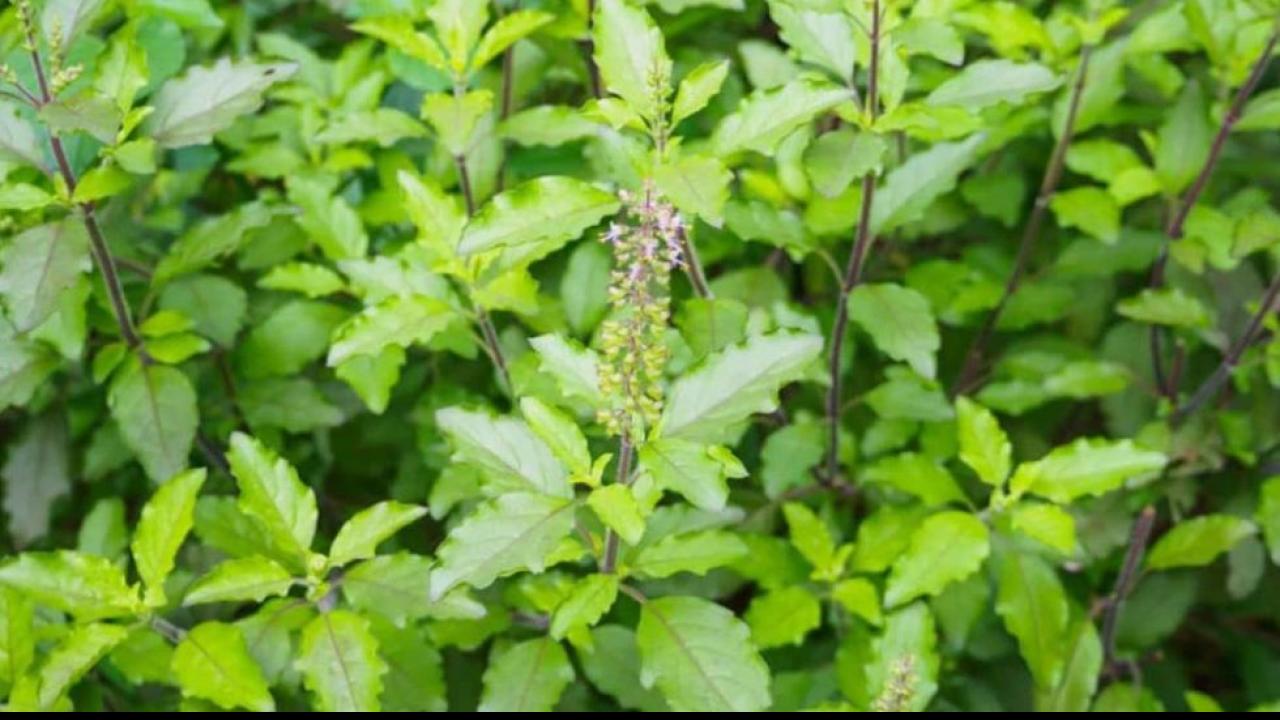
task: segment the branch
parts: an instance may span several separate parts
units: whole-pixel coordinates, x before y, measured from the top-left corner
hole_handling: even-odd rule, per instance
[[[1245,330],[1230,347],[1222,360],[1211,375],[1198,387],[1189,400],[1171,415],[1170,422],[1175,427],[1181,424],[1203,406],[1213,399],[1227,382],[1238,365],[1245,351],[1254,344],[1262,332],[1264,320],[1268,314],[1276,309],[1277,302],[1280,298],[1280,271],[1278,271],[1266,291],[1258,309],[1251,318]]]
[[[228,476],[231,474],[230,467],[225,454],[220,447],[201,431],[197,431],[195,441],[198,448],[205,457],[208,463],[217,470]]]
[[[594,60],[594,40],[593,36],[596,0],[587,0],[587,38],[582,42],[585,53],[585,61],[587,66],[589,85],[592,97],[598,99],[603,97],[603,89],[599,69]]]
[[[499,118],[499,123],[506,120],[512,113],[514,105],[514,85],[515,51],[516,44],[512,43],[505,50],[502,57],[501,82],[501,98]],[[508,143],[504,143],[504,150],[497,176],[497,189],[500,193],[505,187],[506,173],[508,157],[505,149]],[[501,2],[494,0],[494,5],[497,13],[500,17],[505,13]],[[519,9],[519,0],[516,0],[515,9]]]
[[[91,243],[91,252],[103,278],[111,304],[113,313],[123,339],[130,350],[136,352],[143,364],[149,364],[151,360],[136,329],[113,258],[96,217],[94,204],[90,202],[79,203],[80,214]],[[74,195],[77,184],[77,178],[70,164],[61,139],[52,128],[48,128],[50,146],[59,171],[70,195]],[[41,56],[36,48],[34,37],[29,37],[30,55],[40,95],[40,105],[46,105],[53,101]]]
[[[497,332],[488,314],[478,304],[474,306],[477,323],[480,327],[487,352],[494,364],[508,392],[514,392],[507,363],[499,341]],[[469,171],[465,156],[459,153],[453,157],[457,171],[460,188],[463,195],[468,219],[475,215],[476,208],[475,199]],[[454,96],[461,96],[464,92],[464,86],[459,82],[454,82]]]
[[[986,346],[1010,300],[1019,288],[1039,239],[1048,207],[1056,192],[1064,170],[1066,154],[1073,138],[1087,76],[1088,68],[1093,48],[1087,44],[1081,50],[1075,83],[1070,96],[1068,112],[1060,135],[1057,139],[1030,216],[1024,229],[1013,270],[997,305],[987,317],[969,348],[961,371],[951,389],[952,397],[966,392],[974,381],[981,366]]]
[[[1257,89],[1269,65],[1270,59],[1280,39],[1280,24],[1278,22],[1244,84],[1238,90],[1227,113],[1224,117],[1212,144],[1208,157],[1166,228],[1166,242],[1152,268],[1149,280],[1150,288],[1160,288],[1164,285],[1170,245],[1183,237],[1186,221],[1203,193],[1220,159],[1230,133],[1243,115],[1244,108],[1249,98]],[[1153,326],[1151,330],[1150,347],[1152,363],[1157,385],[1172,401],[1176,395],[1176,388],[1166,383],[1161,348],[1161,327]]]
[[[1112,593],[1106,602],[1106,613],[1101,641],[1105,652],[1104,673],[1110,673],[1115,663],[1115,646],[1118,624],[1126,598],[1132,590],[1138,576],[1138,571],[1153,529],[1156,512],[1153,506],[1147,505],[1140,513],[1133,526],[1123,564]]]
[[[688,276],[697,295],[705,299],[713,299],[714,295],[708,284],[702,264],[685,226],[681,224],[678,230],[680,249],[686,260],[684,264]]]
[[[615,477],[615,484],[629,485],[633,452],[633,447],[629,436],[624,433],[619,440],[619,456],[617,469]],[[613,574],[616,570],[616,566],[619,550],[620,540],[618,536],[611,528],[606,531],[604,556],[600,566],[600,572],[604,574]]]
[[[172,644],[176,645],[183,641],[186,635],[186,631],[180,627],[158,616],[152,616],[149,622],[150,627]]]
[[[848,322],[848,297],[860,282],[867,252],[874,239],[870,226],[876,186],[875,172],[868,172],[863,178],[859,222],[855,241],[841,285],[832,332],[829,366],[830,384],[826,400],[826,417],[828,428],[828,439],[824,481],[834,485],[839,472],[838,449],[842,390],[840,361]],[[869,117],[873,122],[877,113],[880,39],[881,23],[880,0],[872,0],[872,27],[870,31],[870,56],[866,108]]]

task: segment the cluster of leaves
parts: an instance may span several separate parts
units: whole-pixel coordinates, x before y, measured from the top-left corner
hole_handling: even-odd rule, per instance
[[[1280,2],[1261,0],[13,0],[0,9],[0,475],[7,532],[0,570],[0,692],[10,710],[1005,710],[1265,710],[1280,702],[1280,212],[1274,169],[1280,102],[1270,63],[1280,37]]]

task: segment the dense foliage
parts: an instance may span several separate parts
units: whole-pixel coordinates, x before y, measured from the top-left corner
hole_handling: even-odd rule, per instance
[[[1280,698],[1280,209],[1280,87],[1270,63],[1280,29],[1278,0],[6,0],[0,13],[0,461],[5,525],[0,573],[0,693],[12,710],[1152,710],[1277,708]]]

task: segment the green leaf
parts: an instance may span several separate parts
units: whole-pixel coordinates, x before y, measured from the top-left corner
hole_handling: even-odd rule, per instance
[[[750,630],[728,610],[707,600],[691,597],[666,597],[645,602],[636,633],[642,663],[641,682],[646,687],[657,686],[675,712],[758,712],[771,705],[769,670],[750,640]]]
[[[1108,182],[1125,171],[1144,166],[1141,157],[1128,146],[1114,140],[1102,138],[1073,142],[1067,152],[1066,161],[1067,167],[1073,172],[1082,174],[1101,182]]]
[[[372,110],[352,112],[333,119],[328,126],[314,137],[316,142],[331,145],[347,145],[364,142],[375,142],[381,147],[389,147],[406,138],[417,138],[427,135],[427,129],[418,121],[406,113],[390,108],[380,107]]]
[[[798,3],[792,3],[785,0],[769,0],[769,15],[778,26],[780,37],[795,53],[801,61],[820,67],[848,84],[852,83],[857,53],[854,25],[849,15],[843,12],[820,12],[821,8],[809,9]]]
[[[221,346],[226,347],[233,345],[247,309],[247,293],[233,282],[214,275],[189,275],[166,285],[160,295],[159,306],[165,310],[177,311],[192,320],[197,331]]]
[[[529,341],[539,358],[541,371],[551,376],[566,397],[582,399],[593,407],[602,407],[603,400],[599,387],[598,369],[599,359],[595,351],[583,347],[575,341],[568,340],[558,335],[551,334],[534,337]]]
[[[0,683],[10,687],[25,674],[34,662],[36,646],[36,640],[34,630],[34,605],[28,597],[9,587],[0,587]]]
[[[920,601],[886,616],[884,633],[872,643],[872,661],[865,671],[873,709],[922,712],[937,692],[940,661],[936,647],[935,621],[927,606]],[[905,698],[897,688],[911,688]]]
[[[235,497],[205,495],[197,501],[195,516],[195,532],[202,542],[232,557],[249,557],[258,553],[274,557],[285,555],[273,542],[263,524],[240,509]]]
[[[1161,288],[1146,288],[1136,296],[1123,300],[1116,305],[1116,313],[1139,322],[1194,329],[1207,329],[1213,325],[1213,316],[1209,309],[1198,299],[1186,293],[1179,288],[1165,287]]]
[[[153,360],[161,363],[173,365],[181,363],[190,358],[208,351],[211,347],[210,343],[203,338],[193,333],[181,333],[147,340],[147,351]]]
[[[524,146],[557,146],[592,137],[600,130],[601,126],[584,115],[578,108],[560,105],[539,105],[512,114],[498,125],[497,133],[503,138]]]
[[[648,13],[624,0],[600,0],[596,5],[593,27],[594,59],[605,87],[625,100],[634,111],[646,119],[657,119],[660,97],[655,91],[652,79],[659,78],[664,85],[670,82],[671,62],[666,53],[662,34]],[[670,91],[666,86],[659,88],[664,96]]]
[[[43,711],[55,708],[59,700],[113,648],[124,640],[128,633],[125,628],[109,624],[94,623],[75,627],[70,633],[47,657],[39,670],[37,707]],[[15,698],[11,697],[11,705],[15,703]],[[14,694],[18,695],[16,688]]]
[[[206,470],[200,468],[183,472],[169,480],[158,489],[142,509],[131,547],[135,565],[146,588],[145,603],[153,607],[163,606],[166,602],[164,583],[173,570],[177,553],[192,527],[196,498],[206,478]]]
[[[83,553],[96,555],[114,560],[122,558],[129,543],[129,530],[126,524],[124,501],[118,497],[109,497],[96,502],[86,515],[77,535],[76,550]]]
[[[1189,690],[1184,693],[1184,699],[1189,709],[1193,712],[1224,712],[1223,708],[1212,696],[1195,691]]]
[[[258,555],[226,560],[216,566],[208,573],[191,584],[183,597],[183,606],[217,602],[261,602],[267,597],[285,594],[293,584],[293,578],[288,571],[270,559]]]
[[[1079,136],[1103,122],[1112,112],[1125,94],[1125,67],[1124,56],[1126,49],[1125,38],[1097,48],[1092,55],[1085,78],[1083,92],[1080,97],[1075,130]],[[1053,109],[1052,126],[1055,137],[1062,135],[1070,104],[1070,93],[1059,93]]]
[[[1141,200],[1158,194],[1161,188],[1159,180],[1154,171],[1144,166],[1127,170],[1112,178],[1108,185],[1108,191],[1123,208]]]
[[[956,399],[957,425],[957,435],[960,448],[959,457],[984,483],[996,487],[1001,487],[1010,474],[1012,448],[1008,437],[991,411],[964,397]]]
[[[420,113],[432,126],[441,145],[454,157],[465,157],[468,151],[474,144],[474,139],[483,119],[491,114],[493,103],[493,94],[485,89],[459,94],[434,94],[424,97]]]
[[[575,674],[567,654],[559,643],[549,638],[537,638],[511,646],[492,655],[482,680],[483,686],[478,712],[547,712],[552,710],[567,686],[574,680]]]
[[[1121,219],[1121,209],[1112,195],[1102,188],[1087,186],[1058,192],[1054,195],[1050,206],[1060,224],[1065,227],[1076,228],[1106,243],[1115,243],[1119,238]]]
[[[865,470],[864,477],[866,481],[889,486],[920,498],[926,505],[933,506],[954,503],[968,504],[968,500],[963,491],[946,469],[925,455],[917,453],[901,453],[878,460]]]
[[[791,501],[782,507],[788,526],[791,543],[800,553],[819,573],[829,577],[838,577],[843,570],[846,554],[838,553],[836,542],[826,524],[806,506]]]
[[[0,477],[4,481],[3,504],[8,520],[8,532],[17,545],[24,546],[44,536],[50,529],[51,512],[55,502],[71,490],[71,479],[69,435],[66,418],[59,411],[49,411],[27,421],[26,428],[14,443],[7,447],[7,457],[0,471]]]
[[[592,574],[578,581],[571,592],[555,610],[549,629],[552,639],[561,640],[573,630],[594,627],[615,603],[619,584],[618,575]]]
[[[708,61],[696,67],[688,73],[680,83],[672,108],[671,124],[675,125],[703,109],[720,90],[728,74],[730,62],[725,60],[722,61]]]
[[[344,597],[356,609],[382,616],[398,627],[405,627],[410,621],[425,617],[470,620],[486,617],[486,608],[460,588],[447,593],[437,601],[432,601],[427,592],[430,582],[431,561],[426,557],[403,552],[392,555],[382,555],[347,568],[343,576],[342,589]]]
[[[1164,468],[1167,458],[1160,452],[1139,448],[1130,440],[1113,441],[1081,438],[1071,444],[1057,448],[1040,460],[1019,465],[1009,484],[1014,495],[1029,491],[1059,503],[1069,503],[1080,497],[1102,495],[1118,488],[1130,479],[1156,472]]]
[[[955,28],[940,17],[913,17],[892,30],[892,37],[911,54],[927,54],[949,65],[958,66],[963,63],[965,51],[963,40]]]
[[[116,105],[107,98],[91,94],[67,100],[55,99],[48,104],[41,107],[37,114],[42,123],[59,134],[86,133],[105,145],[114,141],[121,125],[121,115]]]
[[[405,211],[419,232],[418,242],[447,258],[452,258],[465,221],[465,212],[459,199],[445,193],[437,184],[401,169],[396,175],[405,205]]]
[[[449,438],[455,450],[455,458],[479,468],[495,486],[502,489],[531,491],[563,498],[572,498],[572,490],[565,470],[552,450],[522,419],[490,416],[487,412],[451,407],[436,411],[436,423]]]
[[[1069,608],[1066,594],[1053,568],[1035,556],[1023,553],[1007,552],[1000,561],[997,601],[995,609],[1007,629],[1017,640],[1020,651],[1038,687],[1044,689],[1054,688],[1060,680],[1066,660]]]
[[[117,166],[99,166],[88,172],[81,178],[72,197],[73,201],[81,203],[96,202],[112,196],[120,194],[132,184],[132,176]]]
[[[1280,127],[1280,88],[1258,93],[1250,98],[1235,129],[1241,131],[1273,130]],[[0,145],[5,144],[0,140]]]
[[[683,153],[674,159],[658,165],[654,170],[653,179],[658,189],[681,212],[700,218],[714,227],[719,227],[723,222],[723,209],[729,197],[729,186],[734,176],[717,158]]]
[[[156,14],[173,20],[184,28],[209,29],[218,29],[224,27],[224,22],[214,11],[210,4],[210,0],[142,0],[139,6]]]
[[[452,530],[437,552],[440,564],[432,574],[430,591],[432,599],[439,599],[449,590],[462,582],[481,590],[501,576],[524,568],[538,573],[545,567],[547,557],[572,530],[574,503],[569,499],[513,491],[484,504]]]
[[[771,206],[759,201],[745,202],[735,199],[726,204],[725,213],[728,229],[744,240],[761,242],[786,250],[793,259],[800,260],[814,250],[813,241],[807,234],[805,224],[798,214]]]
[[[39,168],[45,167],[44,161],[34,127],[19,111],[18,105],[6,102],[0,104],[0,159]]]
[[[1090,619],[1086,617],[1075,622],[1066,639],[1066,649],[1061,680],[1051,691],[1041,691],[1036,698],[1036,710],[1047,712],[1082,712],[1087,710],[1096,690],[1103,663],[1103,648],[1096,629]]]
[[[858,132],[851,128],[844,128],[822,135],[815,139],[804,152],[804,163],[805,171],[819,193],[829,198],[835,198],[848,189],[853,181],[870,173],[880,174],[883,167],[883,159],[888,149],[888,144],[881,136],[867,132]]]
[[[521,413],[534,434],[538,436],[571,473],[577,476],[590,476],[592,461],[586,438],[574,420],[565,414],[533,397],[525,397],[520,400]]]
[[[1060,77],[1050,69],[1037,63],[1019,63],[1006,59],[978,60],[968,65],[958,74],[950,78],[933,90],[925,99],[928,104],[938,106],[960,106],[972,111],[1003,103],[1020,104],[1030,95],[1045,93],[1056,89],[1062,82]]]
[[[1122,682],[1108,685],[1096,698],[1090,712],[1165,712],[1165,707],[1150,688]]]
[[[686,572],[701,576],[715,568],[728,565],[748,553],[748,547],[732,533],[720,530],[708,530],[702,532],[680,535],[669,535],[654,544],[643,547],[636,556],[632,564],[635,573],[652,578],[663,578]]]
[[[174,368],[156,365],[138,365],[117,375],[108,393],[108,404],[125,442],[138,458],[152,482],[159,483],[167,480],[186,467],[188,458],[195,436],[198,419],[195,392],[185,374]]]
[[[894,284],[863,284],[855,288],[848,298],[850,319],[869,334],[877,347],[892,358],[906,362],[922,376],[932,379],[936,376],[936,354],[941,344],[937,326],[927,298],[916,291]]]
[[[1177,102],[1166,116],[1157,136],[1154,158],[1155,171],[1165,192],[1170,195],[1175,195],[1187,188],[1200,172],[1209,156],[1216,128],[1211,124],[1208,111],[1209,102],[1199,82],[1192,80],[1186,84]]]
[[[896,607],[919,597],[936,595],[953,582],[962,580],[979,570],[990,552],[989,534],[986,526],[975,516],[965,512],[947,511],[928,516],[912,533],[909,548],[894,562],[885,593],[886,607]]]
[[[426,508],[388,500],[376,504],[357,513],[340,528],[330,548],[329,563],[332,567],[344,565],[354,560],[366,559],[375,556],[379,544],[395,535],[400,530],[427,514]]]
[[[439,0],[425,14],[434,24],[442,45],[448,52],[451,64],[450,68],[455,75],[460,75],[467,67],[468,57],[479,41],[482,30],[488,18],[488,5],[472,3],[465,0]]]
[[[90,270],[89,237],[78,215],[72,214],[58,222],[38,226],[13,236],[0,251],[0,294],[15,329],[22,333],[40,326],[57,308],[62,294],[74,285],[82,274]]]
[[[369,240],[360,218],[352,207],[341,196],[333,195],[333,187],[324,177],[292,175],[287,178],[287,194],[290,201],[297,205],[301,212],[296,217],[297,224],[330,260],[339,261],[365,257]]]
[[[725,448],[669,437],[648,442],[640,446],[638,454],[640,471],[647,473],[660,488],[677,492],[694,505],[705,510],[720,511],[726,506],[729,491],[727,482],[728,478],[741,478],[747,475],[745,467]]]
[[[371,633],[368,621],[356,614],[344,609],[318,615],[302,630],[296,665],[308,690],[314,695],[317,709],[323,712],[377,712],[381,709],[379,699],[383,688],[382,677],[389,669],[378,653],[378,642]]]
[[[259,287],[276,290],[298,292],[310,298],[317,298],[333,294],[345,290],[345,283],[335,271],[322,265],[302,262],[290,262],[273,268],[257,282]]]
[[[311,554],[310,549],[316,528],[317,514],[316,499],[312,490],[301,482],[296,471],[289,462],[250,436],[237,432],[231,436],[227,457],[240,492],[238,506],[241,511],[260,522],[274,544],[284,552],[293,570],[306,570]]]
[[[374,622],[373,630],[379,645],[379,653],[388,666],[388,673],[383,677],[384,689],[380,699],[383,712],[443,712],[447,710],[447,690],[445,685],[444,664],[441,654],[430,642],[424,628],[402,630],[385,623]]]
[[[744,99],[738,111],[722,120],[713,135],[712,144],[716,153],[722,156],[750,150],[766,155],[772,155],[780,141],[797,128],[809,122],[822,113],[851,98],[849,90],[827,82],[803,77],[773,90],[759,91]]]
[[[449,70],[449,65],[439,44],[427,33],[414,31],[411,25],[393,16],[370,17],[351,25],[353,30],[381,40],[397,50],[438,70],[445,71]]]
[[[785,333],[752,337],[744,343],[712,356],[697,369],[681,377],[671,387],[662,420],[663,437],[709,442],[719,442],[736,434],[752,414],[770,412],[777,408],[777,393],[785,385],[800,379],[810,364],[822,352],[821,336]]]
[[[18,182],[20,183],[7,183],[0,185],[0,210],[30,211],[42,209],[53,203],[55,199],[53,195],[34,185]]]
[[[631,545],[639,544],[645,530],[645,518],[646,512],[633,492],[630,486],[616,483],[594,489],[586,500],[588,505],[604,525],[618,534],[622,540]]]
[[[334,368],[335,375],[349,385],[374,414],[379,415],[386,411],[391,398],[391,392],[400,378],[401,369],[406,360],[405,350],[397,346],[388,346],[376,356],[357,356],[347,360]]]
[[[1146,558],[1146,566],[1150,571],[1184,567],[1194,567],[1207,565],[1236,545],[1240,541],[1256,534],[1257,528],[1252,522],[1232,515],[1216,514],[1196,517],[1177,524],[1154,544]]]
[[[617,625],[605,625],[594,629],[590,633],[591,647],[579,649],[583,672],[595,687],[614,698],[624,708],[651,711],[667,711],[667,704],[657,690],[644,687],[641,683],[640,659],[634,630]]]
[[[906,367],[889,367],[886,372],[887,380],[866,394],[866,402],[879,417],[885,420],[936,422],[952,420],[954,412],[937,382],[929,381]]]
[[[985,138],[981,133],[958,143],[940,143],[925,151],[914,155],[889,173],[884,184],[876,193],[871,225],[874,233],[882,234],[918,219],[938,197],[954,188],[959,175],[976,159],[979,149]]]
[[[528,181],[496,196],[481,208],[465,229],[457,251],[464,256],[502,249],[497,265],[499,270],[525,265],[555,251],[607,216],[619,211],[620,203],[614,195],[586,182],[568,177],[547,176]]]
[[[317,301],[295,300],[282,305],[251,330],[236,351],[237,364],[248,378],[295,375],[311,362],[323,356],[330,343],[330,337],[347,316],[347,312],[334,305]]]
[[[756,646],[763,649],[788,645],[801,645],[807,635],[821,625],[821,604],[811,591],[802,586],[791,586],[760,595],[753,599],[746,612],[745,618]]]
[[[481,38],[474,51],[471,62],[471,71],[475,72],[479,70],[509,47],[521,39],[526,37],[556,19],[554,15],[536,10],[516,10],[501,17]]]
[[[865,578],[853,578],[840,581],[831,587],[831,599],[853,615],[860,617],[872,625],[879,626],[883,621],[879,596],[875,585]]]
[[[21,593],[34,603],[70,614],[80,621],[88,621],[132,615],[140,609],[137,594],[127,583],[122,570],[109,559],[70,551],[57,551],[40,553],[24,553],[0,566],[0,583]]]
[[[252,202],[240,206],[226,214],[200,221],[184,233],[169,247],[167,253],[155,267],[154,280],[158,283],[163,283],[208,266],[237,251],[242,246],[249,232],[268,226],[274,216],[274,211],[260,202]],[[200,317],[195,313],[187,313],[194,318]]]
[[[182,77],[170,80],[159,89],[151,102],[155,109],[145,122],[144,129],[161,147],[172,148],[209,143],[213,135],[229,127],[238,117],[258,111],[263,102],[263,93],[274,84],[287,80],[296,72],[297,66],[292,64],[262,65],[250,62],[234,62],[228,58],[222,58],[210,67],[192,67]]]
[[[1011,511],[1011,525],[1013,529],[1065,555],[1073,554],[1077,545],[1075,518],[1060,506],[1044,503],[1024,503],[1017,504]]]
[[[219,622],[211,621],[202,623],[188,631],[173,653],[171,664],[173,674],[184,696],[207,700],[226,710],[244,708],[257,712],[275,712],[275,705],[260,667],[250,655],[244,636],[239,627]]]
[[[238,389],[238,400],[246,421],[256,430],[263,428],[278,428],[290,433],[302,433],[335,426],[342,422],[344,415],[312,381],[302,377],[288,378],[266,378],[241,385]]]
[[[761,452],[760,477],[767,495],[775,500],[788,490],[808,484],[812,477],[810,471],[823,459],[826,439],[825,430],[817,421],[791,423],[773,433],[766,439]]]

